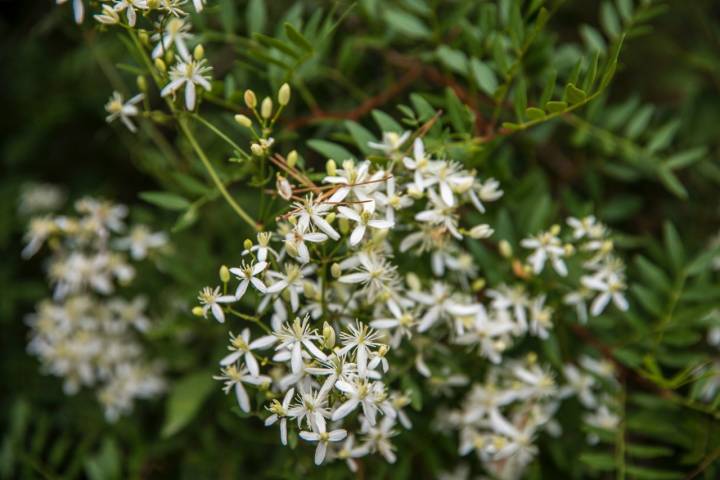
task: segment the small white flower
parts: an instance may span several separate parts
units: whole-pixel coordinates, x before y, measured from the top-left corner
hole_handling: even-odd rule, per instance
[[[117,90],[112,96],[105,106],[106,111],[110,114],[106,117],[106,121],[109,123],[119,118],[132,133],[136,132],[136,128],[130,118],[139,115],[139,108],[135,105],[144,99],[144,94],[137,94],[126,102],[123,101],[123,97]]]
[[[211,78],[208,73],[213,69],[205,64],[208,62],[204,59],[197,61],[190,59],[180,61],[172,68],[169,75],[171,81],[162,90],[160,95],[164,97],[174,93],[184,86],[185,88],[185,105],[188,110],[194,110],[196,102],[196,86],[200,87],[206,91],[210,92],[212,88],[209,81]]]
[[[182,60],[188,61],[191,57],[186,44],[186,40],[190,39],[192,36],[189,32],[191,24],[179,18],[173,18],[168,21],[162,34],[157,33],[152,36],[153,41],[159,41],[152,53],[152,58],[158,58],[164,55],[171,45],[175,46]]]
[[[558,237],[551,231],[547,231],[532,237],[521,240],[521,245],[526,248],[535,250],[528,258],[535,274],[541,273],[548,258],[551,262],[554,270],[561,276],[567,276],[567,268],[562,258],[566,255],[566,251]]]
[[[482,213],[485,213],[485,208],[482,202],[488,202],[495,201],[503,195],[503,191],[499,189],[500,183],[493,178],[489,178],[483,183],[479,182],[475,183],[469,191],[469,194],[471,201],[478,211]]]
[[[117,12],[125,11],[129,26],[134,27],[136,23],[137,15],[136,10],[143,10],[147,9],[147,4],[146,0],[116,0],[115,4],[112,8]]]
[[[271,382],[270,378],[266,376],[256,376],[250,375],[247,368],[238,369],[235,365],[231,365],[221,370],[221,375],[212,377],[215,379],[224,381],[225,384],[223,389],[227,395],[231,389],[234,389],[238,403],[242,411],[247,413],[250,412],[250,402],[248,394],[244,387],[243,383],[254,385],[260,385]]]
[[[279,421],[280,431],[280,436],[282,445],[287,445],[287,421],[289,406],[295,391],[295,388],[290,388],[286,393],[281,404],[278,400],[273,400],[272,404],[267,408],[272,414],[264,422],[265,426],[270,426]]]
[[[386,230],[393,227],[394,223],[388,220],[373,219],[373,215],[375,211],[375,201],[370,201],[363,204],[362,211],[359,213],[350,208],[342,206],[338,207],[339,213],[344,217],[352,221],[357,223],[350,236],[349,244],[352,246],[358,245],[365,235],[367,228],[369,227],[381,230]]]
[[[132,228],[128,237],[123,237],[116,242],[116,247],[122,250],[129,250],[134,260],[141,260],[145,258],[150,250],[159,248],[167,244],[167,235],[163,232],[152,233],[145,225],[137,225]]]
[[[307,264],[310,260],[310,252],[305,242],[317,243],[321,243],[327,240],[328,236],[326,234],[318,232],[307,232],[305,227],[304,227],[299,223],[296,228],[286,234],[285,244],[287,252],[301,264]]]
[[[319,443],[317,444],[314,460],[316,465],[321,465],[325,459],[327,448],[329,442],[339,442],[346,438],[347,434],[347,431],[343,429],[338,429],[328,432],[327,433],[324,428],[317,432],[302,431],[299,433],[300,437],[307,441]]]
[[[322,231],[329,237],[334,240],[338,240],[341,235],[322,217],[329,213],[332,207],[331,203],[315,203],[312,196],[308,196],[302,203],[295,203],[298,231],[303,232],[309,231],[311,223],[316,227]],[[332,197],[329,201],[334,201]]]
[[[260,293],[266,293],[267,288],[263,282],[258,278],[256,276],[262,272],[267,266],[267,262],[261,262],[246,264],[243,262],[240,267],[231,268],[230,272],[235,275],[241,280],[237,288],[235,295],[236,300],[240,300],[246,292],[249,285],[252,284]]]
[[[235,297],[231,295],[221,295],[219,286],[214,289],[214,290],[209,287],[205,287],[199,294],[198,299],[202,307],[204,317],[207,318],[208,311],[210,310],[217,321],[224,324],[225,318],[224,312],[219,304],[226,303],[232,303],[236,301]]]
[[[256,377],[260,375],[259,365],[253,353],[254,350],[261,350],[266,349],[273,345],[277,340],[276,336],[269,335],[258,338],[250,342],[250,331],[246,327],[239,336],[235,336],[230,332],[231,343],[228,349],[234,352],[225,357],[220,361],[220,365],[224,367],[232,364],[238,361],[242,356],[245,361],[245,364],[252,375]]]
[[[291,366],[293,373],[298,374],[303,369],[302,350],[303,346],[310,354],[322,361],[326,361],[327,357],[313,342],[322,340],[322,336],[317,333],[317,330],[309,328],[309,317],[307,314],[302,321],[297,316],[292,324],[285,323],[275,334],[281,343],[276,348],[276,350],[289,350],[291,353]]]
[[[368,146],[381,151],[390,157],[394,157],[399,151],[403,144],[407,141],[411,134],[411,131],[406,131],[401,134],[394,132],[383,132],[383,137],[381,143],[373,142],[368,142]]]
[[[594,317],[600,315],[606,307],[608,303],[612,300],[616,307],[622,311],[626,311],[629,307],[628,303],[623,293],[625,285],[622,279],[616,275],[602,276],[595,275],[591,276],[583,276],[581,281],[584,286],[590,289],[601,292],[593,301],[591,305],[591,313]]]
[[[355,325],[349,325],[349,332],[341,332],[340,335],[343,346],[337,354],[344,355],[353,350],[355,351],[355,361],[358,370],[358,374],[363,377],[366,376],[368,365],[368,359],[370,355],[370,348],[374,348],[380,345],[376,341],[378,337],[377,332],[367,326],[367,325],[356,320]]]

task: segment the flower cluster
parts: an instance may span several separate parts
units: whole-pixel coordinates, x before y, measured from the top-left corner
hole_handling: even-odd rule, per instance
[[[599,397],[596,392],[604,390],[600,385],[615,382],[610,364],[587,357],[580,358],[581,369],[574,365],[565,365],[563,372],[567,384],[559,385],[552,371],[539,365],[535,354],[531,353],[521,360],[511,360],[489,369],[483,383],[474,383],[458,409],[443,412],[435,425],[442,431],[457,431],[459,435],[459,454],[464,456],[474,451],[484,466],[496,479],[520,479],[526,467],[538,453],[536,440],[541,431],[557,437],[561,434],[561,426],[553,418],[562,400],[575,395],[583,406],[593,410],[584,418],[591,429],[614,430],[618,422],[618,417],[609,411],[608,406],[613,403],[612,397],[606,396]]]
[[[77,216],[36,217],[31,220],[23,256],[28,257],[36,253],[46,243],[53,252],[47,266],[49,278],[54,287],[53,298],[40,301],[34,314],[27,316],[32,335],[28,350],[40,359],[46,372],[64,378],[64,389],[67,394],[73,394],[83,387],[96,388],[107,418],[113,420],[132,409],[134,399],[154,397],[165,389],[160,366],[146,361],[140,335],[151,326],[146,312],[147,302],[143,296],[129,301],[113,294],[119,285],[129,284],[135,273],[123,250],[130,250],[133,259],[142,259],[152,250],[162,247],[168,241],[163,233],[150,233],[145,226],[135,226],[128,237],[115,238],[126,230],[124,219],[127,213],[126,207],[88,198],[76,202]]]

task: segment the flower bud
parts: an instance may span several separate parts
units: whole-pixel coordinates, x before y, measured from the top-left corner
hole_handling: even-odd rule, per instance
[[[160,73],[164,73],[168,70],[167,69],[165,62],[160,58],[156,58],[154,62],[155,66]]]
[[[296,150],[292,150],[288,155],[286,160],[287,162],[288,167],[293,168],[294,168],[297,162],[298,156],[298,154]]]
[[[199,317],[203,317],[204,315],[204,313],[202,307],[198,306],[195,306],[192,310],[192,314],[195,316]]]
[[[304,282],[303,287],[303,292],[306,297],[310,298],[314,298],[316,293],[314,285],[310,282]]]
[[[335,176],[337,173],[337,167],[336,163],[333,159],[329,159],[326,163],[326,172],[328,176]]]
[[[506,240],[501,240],[498,245],[499,251],[501,255],[505,258],[509,258],[513,256],[513,251],[512,247],[508,241]]]
[[[249,128],[252,126],[252,120],[248,117],[242,114],[238,114],[234,116],[234,120],[240,125],[244,127]]]
[[[223,264],[220,268],[219,272],[219,276],[221,280],[223,283],[227,283],[230,279],[230,273],[228,267],[224,265]]]
[[[326,320],[323,325],[322,333],[323,337],[323,346],[328,349],[332,349],[335,345],[336,341],[335,331]]]
[[[261,116],[266,119],[268,119],[272,116],[273,104],[272,99],[269,97],[265,97],[262,102],[261,107]]]
[[[174,51],[170,50],[167,50],[165,54],[165,61],[168,65],[169,64],[173,63],[175,55]]]
[[[478,292],[482,290],[486,285],[486,280],[483,278],[477,278],[472,284],[472,289],[474,292]]]
[[[243,245],[243,246],[245,250],[249,250],[253,245],[253,243],[251,239],[248,238],[244,240]]]
[[[281,106],[285,106],[289,103],[291,92],[290,86],[285,82],[280,88],[278,94],[278,101]]]
[[[194,59],[198,61],[201,60],[204,56],[204,48],[202,44],[198,44],[194,49],[193,54]]]
[[[557,236],[560,233],[561,229],[560,225],[556,224],[554,224],[550,229],[550,233],[553,235]]]
[[[415,273],[411,272],[406,275],[406,282],[409,288],[414,291],[418,291],[421,290],[422,286],[420,281],[418,277]]]
[[[145,30],[141,30],[138,32],[138,36],[141,43],[145,46],[149,46],[149,36],[147,31]]]
[[[286,177],[282,176],[278,172],[276,182],[276,188],[280,197],[286,200],[290,200],[292,196],[293,192],[292,186],[289,182]]]
[[[342,216],[339,220],[339,228],[341,233],[345,235],[349,233],[350,229],[350,224],[347,218],[343,217]]]
[[[339,263],[336,262],[331,265],[330,273],[331,272],[332,277],[336,279],[340,277],[342,274],[342,269]]]
[[[261,145],[257,143],[253,143],[250,148],[252,153],[257,156],[263,156],[265,152]]]
[[[526,357],[528,364],[532,365],[536,363],[538,359],[537,353],[533,352],[529,352]]]
[[[248,89],[244,93],[244,99],[245,103],[248,108],[253,109],[256,107],[257,103],[257,99],[254,92],[253,91]]]
[[[326,221],[330,224],[334,223],[334,222],[336,218],[336,213],[334,212],[330,212],[325,218]]]
[[[296,246],[295,247],[295,243],[289,240],[286,240],[285,243],[286,250],[290,256],[294,257],[298,257],[299,253]]]
[[[145,77],[140,75],[136,79],[136,83],[138,87],[138,89],[142,92],[146,92],[147,90],[147,83],[145,79]]]
[[[489,238],[495,231],[487,224],[481,224],[475,226],[469,231],[469,235],[471,238],[478,239]]]
[[[567,243],[563,246],[566,257],[567,256],[570,256],[574,254],[575,250],[575,248],[572,244],[568,243]]]

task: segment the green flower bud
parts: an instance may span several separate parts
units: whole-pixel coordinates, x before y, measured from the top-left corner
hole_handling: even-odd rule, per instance
[[[333,159],[329,159],[326,163],[326,172],[328,176],[335,176],[337,172],[337,167],[336,163]]]
[[[166,63],[160,58],[156,58],[154,62],[155,66],[160,73],[165,73],[167,70]]]
[[[244,240],[243,245],[244,249],[249,250],[251,247],[252,249],[253,244],[252,240],[248,238]]]
[[[501,255],[505,258],[509,258],[513,256],[513,251],[512,247],[508,241],[506,240],[501,240],[498,245],[499,251]]]
[[[250,148],[252,153],[257,156],[263,156],[265,152],[261,145],[257,143],[253,143]]]
[[[269,97],[265,97],[261,105],[261,116],[266,119],[268,119],[272,116],[273,104],[272,99]]]
[[[138,87],[138,89],[142,92],[146,92],[147,90],[147,83],[144,76],[138,76],[136,79],[136,83]]]
[[[203,317],[204,315],[202,307],[198,306],[195,306],[192,310],[192,314],[195,316],[199,317]]]
[[[336,336],[335,331],[330,325],[327,321],[324,322],[322,331],[323,337],[323,346],[328,349],[332,349],[335,345],[336,341]]]
[[[287,159],[287,164],[290,168],[294,168],[297,162],[298,156],[298,152],[297,154],[296,150],[293,150],[288,154]]]
[[[331,269],[330,270],[332,277],[336,279],[340,277],[342,274],[342,269],[339,263],[336,262],[331,265]]]
[[[219,276],[221,280],[223,283],[227,283],[230,279],[230,273],[228,267],[224,265],[223,264],[220,268],[219,272]]]
[[[248,89],[244,93],[244,99],[245,103],[248,108],[253,109],[256,107],[257,103],[257,99],[254,92],[253,91]]]
[[[290,86],[285,82],[280,88],[278,94],[278,101],[281,106],[285,106],[289,103],[291,92]]]
[[[248,117],[242,114],[238,114],[234,116],[235,121],[239,124],[244,127],[249,128],[252,126],[252,120]]]
[[[194,59],[198,61],[202,59],[204,56],[204,48],[202,44],[198,44],[194,49],[193,54]]]

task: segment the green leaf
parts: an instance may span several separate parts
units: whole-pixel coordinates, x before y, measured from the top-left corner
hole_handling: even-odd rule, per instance
[[[602,452],[584,452],[579,457],[580,461],[592,469],[598,471],[611,471],[615,469],[615,460],[613,454]]]
[[[567,102],[563,101],[550,101],[545,104],[545,108],[551,113],[556,113],[565,111],[568,107],[568,106]]]
[[[600,15],[600,23],[609,37],[616,38],[621,34],[622,27],[616,11],[611,2],[606,0],[601,6]]]
[[[677,119],[669,122],[655,132],[652,136],[646,147],[647,151],[651,153],[663,150],[670,145],[681,124],[681,120]]]
[[[642,276],[645,281],[659,291],[666,292],[671,289],[671,283],[666,273],[659,267],[652,263],[646,258],[642,256],[635,257],[635,263]]]
[[[592,51],[601,52],[605,52],[607,48],[606,42],[600,33],[594,28],[588,25],[582,25],[580,28],[580,32],[581,36],[588,47]]]
[[[410,94],[410,99],[415,109],[418,112],[420,121],[427,121],[435,114],[435,110],[429,102],[422,96],[416,93]]]
[[[187,376],[175,383],[169,395],[166,406],[166,417],[161,432],[161,436],[166,438],[175,434],[193,420],[203,403],[212,391],[216,384],[210,373],[204,372],[198,372]]]
[[[274,48],[294,58],[299,58],[299,53],[288,44],[280,40],[258,33],[254,34],[254,39],[263,45],[270,48]]]
[[[110,437],[106,437],[103,441],[99,452],[95,455],[85,460],[85,472],[90,480],[107,480],[120,479],[122,474],[121,467],[120,452],[116,442]]]
[[[699,160],[700,160],[706,155],[707,151],[706,147],[702,146],[677,153],[667,158],[662,164],[667,168],[673,170],[687,167]]]
[[[371,132],[361,125],[351,120],[347,120],[344,124],[355,142],[356,146],[362,151],[362,153],[367,155],[376,151],[367,145],[370,142],[374,142],[375,138]]]
[[[140,192],[139,197],[149,203],[170,210],[184,210],[190,206],[190,202],[181,196],[170,192],[152,191],[147,192]]]
[[[657,171],[659,179],[667,189],[678,197],[682,199],[688,199],[688,192],[673,172],[669,169],[662,166]]]
[[[474,79],[480,89],[489,95],[492,96],[497,89],[498,83],[497,78],[493,70],[487,66],[487,65],[476,58],[471,58],[470,63],[470,68]]]
[[[312,52],[314,50],[312,44],[290,23],[286,22],[284,25],[284,29],[287,36],[290,41],[300,48],[308,52]]]
[[[577,87],[572,83],[567,83],[565,90],[565,99],[572,105],[574,105],[582,102],[586,99],[587,95],[585,91]]]
[[[525,114],[529,120],[533,121],[535,120],[539,120],[545,117],[547,115],[546,114],[542,109],[534,107],[530,107],[525,110]]]
[[[628,138],[633,139],[637,137],[645,130],[649,123],[654,112],[654,107],[651,105],[645,105],[634,114],[628,123],[625,130],[625,134]]]
[[[348,159],[353,159],[355,158],[353,154],[343,147],[337,144],[324,140],[314,139],[308,141],[307,144],[310,148],[323,155],[328,159],[332,159],[338,162],[341,162]]]
[[[391,117],[387,114],[379,110],[373,110],[372,113],[373,118],[383,132],[390,132],[401,133],[404,131],[403,127],[399,124]]]
[[[449,117],[454,129],[459,132],[467,132],[468,130],[467,113],[465,107],[452,89],[448,87],[445,90],[445,99]]]
[[[466,55],[462,51],[453,49],[445,45],[442,45],[437,48],[435,53],[437,58],[448,68],[453,71],[462,75],[466,75],[468,70],[468,60]]]
[[[235,2],[232,0],[222,0],[219,2],[220,14],[219,16],[223,27],[224,32],[231,33],[235,31],[235,23],[236,19]]]
[[[246,13],[247,30],[249,34],[264,32],[266,23],[267,16],[265,0],[250,0],[248,3]]]
[[[388,25],[398,32],[411,38],[422,38],[429,37],[431,32],[425,24],[417,17],[409,13],[395,9],[387,9],[384,13],[384,18]]]
[[[673,267],[675,271],[680,271],[684,264],[685,260],[685,251],[680,237],[676,229],[672,223],[668,221],[666,221],[663,226],[663,235],[665,247]]]
[[[687,477],[685,474],[681,472],[662,470],[646,467],[627,465],[626,468],[626,472],[630,478],[637,480],[679,480]]]

